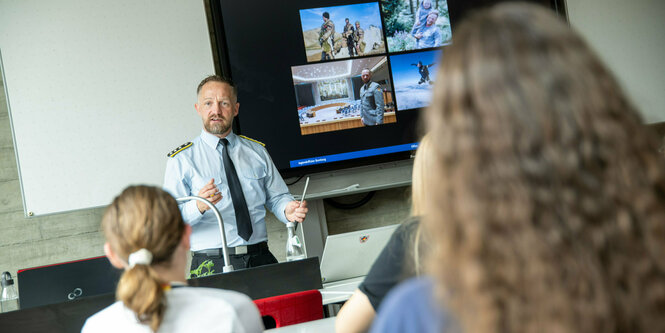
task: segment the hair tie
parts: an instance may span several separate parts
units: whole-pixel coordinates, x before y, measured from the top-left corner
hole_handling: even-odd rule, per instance
[[[144,248],[142,248],[130,254],[128,258],[128,262],[129,268],[133,268],[136,265],[149,265],[152,261],[153,256],[151,252],[148,250]]]

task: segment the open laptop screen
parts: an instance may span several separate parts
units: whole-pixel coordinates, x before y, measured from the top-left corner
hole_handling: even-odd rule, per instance
[[[363,276],[367,274],[372,265],[384,247],[399,224],[381,227],[333,235],[327,237],[321,261],[321,271],[322,281],[326,283]]]
[[[93,258],[19,270],[17,274],[20,300],[20,308],[24,309],[44,305],[70,301],[78,298],[114,292],[121,273],[121,271],[112,267],[107,258],[102,256]]]

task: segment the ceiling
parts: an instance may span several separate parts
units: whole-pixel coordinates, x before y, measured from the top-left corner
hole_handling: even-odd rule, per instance
[[[379,67],[386,64],[386,56],[378,56],[380,57],[363,58],[359,59],[331,62],[319,63],[315,64],[292,67],[292,73],[294,84],[342,78],[348,77],[359,76],[364,68],[368,68],[374,71]]]

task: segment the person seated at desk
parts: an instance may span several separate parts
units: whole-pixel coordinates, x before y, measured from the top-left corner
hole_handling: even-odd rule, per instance
[[[665,332],[665,164],[657,154],[657,136],[644,123],[610,72],[580,36],[563,20],[542,6],[512,3],[499,5],[472,15],[456,29],[453,46],[447,48],[433,93],[434,100],[423,116],[435,149],[434,167],[429,170],[430,189],[425,197],[427,210],[421,224],[434,245],[424,266],[430,277],[408,280],[391,291],[382,304],[370,332],[408,332],[509,332],[514,333],[547,332]]]
[[[432,145],[429,136],[425,135],[420,142],[414,161],[412,177],[412,217],[397,228],[386,245],[382,250],[364,280],[345,303],[337,315],[335,326],[336,332],[341,333],[366,332],[369,328],[381,303],[388,292],[401,281],[414,275],[419,274],[421,253],[426,250],[420,226],[419,219],[425,210],[423,206],[427,171],[431,163]]]
[[[112,265],[124,270],[116,290],[117,302],[88,318],[82,330],[83,333],[106,332],[262,332],[263,325],[258,309],[248,296],[237,292],[218,289],[187,287],[185,277],[191,227],[184,222],[175,199],[159,188],[146,186],[131,186],[124,190],[107,209],[101,222],[106,239],[104,251]]]

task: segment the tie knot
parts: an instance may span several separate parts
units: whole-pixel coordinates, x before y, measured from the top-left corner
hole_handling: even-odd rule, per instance
[[[220,138],[220,143],[225,147],[227,146],[229,142],[228,141],[226,138],[222,138],[221,140]]]

